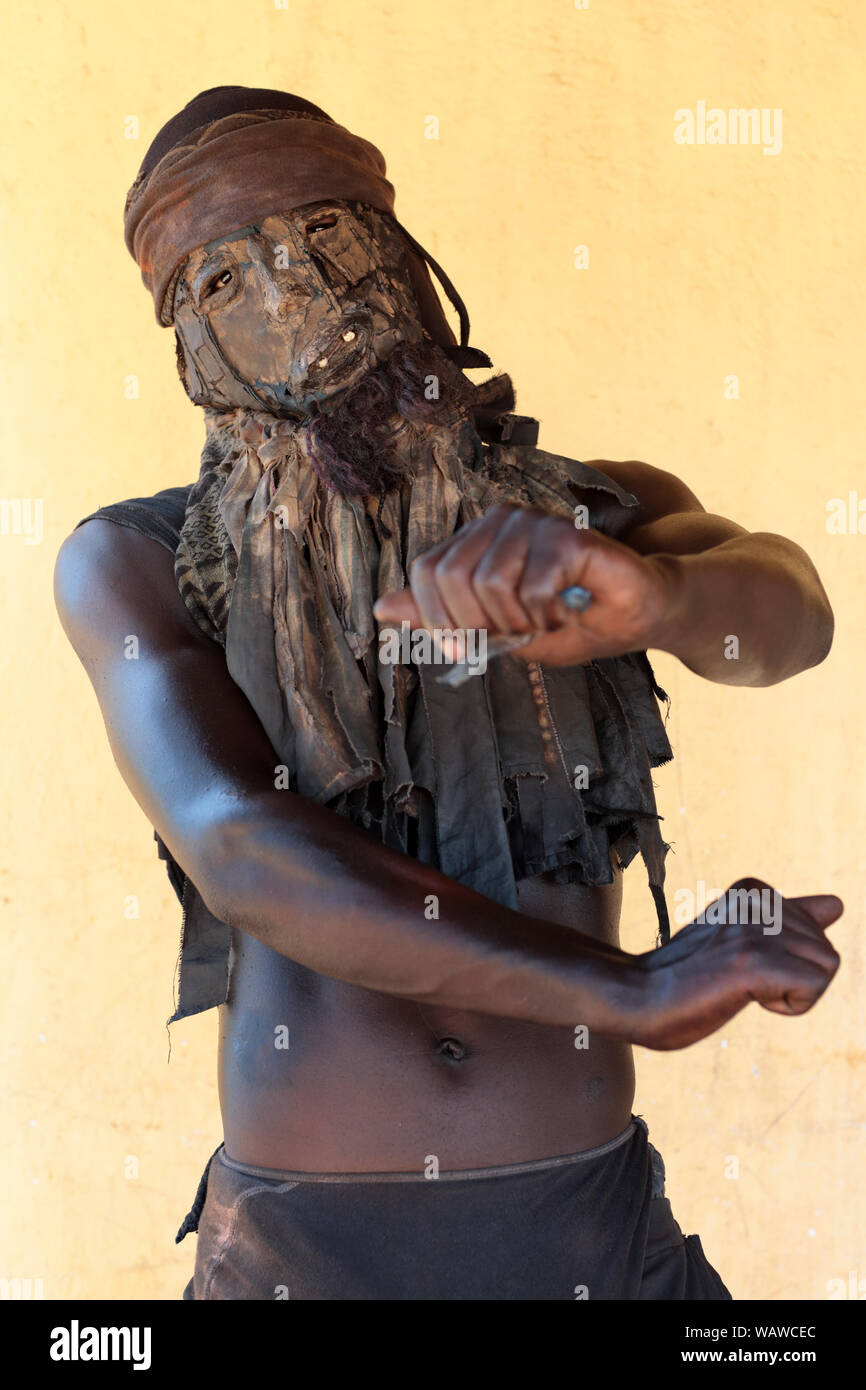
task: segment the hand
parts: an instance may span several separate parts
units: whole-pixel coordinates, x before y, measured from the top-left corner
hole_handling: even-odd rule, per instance
[[[499,504],[420,557],[412,567],[409,589],[381,597],[374,608],[378,620],[397,625],[407,619],[415,629],[486,629],[489,634],[522,634],[536,631],[541,635],[515,652],[520,658],[552,665],[571,665],[657,646],[675,598],[674,571],[589,528],[578,529],[566,518],[511,504]],[[590,590],[594,598],[586,610],[578,614],[566,607],[558,592],[576,583]]]
[[[707,922],[693,922],[677,934],[669,945],[638,957],[639,967],[645,974],[649,1001],[646,1012],[632,1036],[634,1042],[653,1049],[668,1050],[685,1047],[714,1032],[753,1000],[772,1012],[794,1016],[808,1011],[821,996],[837,971],[840,957],[825,936],[826,928],[840,917],[845,905],[834,895],[809,895],[786,899],[758,879],[741,879],[704,911]],[[738,910],[731,890],[763,890],[775,905],[772,923],[734,920],[751,914]]]

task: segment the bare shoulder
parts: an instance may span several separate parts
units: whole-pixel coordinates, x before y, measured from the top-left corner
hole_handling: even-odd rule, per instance
[[[192,878],[210,908],[219,915],[222,886],[218,871],[225,843],[222,829],[240,802],[272,784],[275,754],[252,706],[229,673],[222,646],[199,631],[176,588],[173,551],[154,538],[102,517],[93,517],[70,533],[59,548],[54,571],[55,602],[62,626],[91,683],[99,703],[114,760],[130,791],[178,864]]]
[[[166,546],[136,530],[96,516],[70,532],[61,544],[54,564],[54,602],[67,637],[82,660],[109,642],[114,647],[121,630],[147,635],[151,649],[175,646],[180,639],[192,639],[214,647],[198,630],[181,599],[174,576],[174,556]]]
[[[640,506],[640,510],[634,521],[633,525],[643,525],[672,514],[690,512],[704,512],[705,508],[691,489],[674,473],[640,461],[585,460],[589,465],[610,477],[613,481],[636,497]]]

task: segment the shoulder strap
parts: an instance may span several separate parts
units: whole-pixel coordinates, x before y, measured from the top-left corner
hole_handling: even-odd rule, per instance
[[[580,487],[601,490],[611,495],[623,508],[632,509],[639,507],[638,498],[623,488],[604,472],[586,463],[537,448],[532,447],[518,450],[522,466],[527,473],[549,486],[563,478]]]
[[[559,515],[575,517],[577,503],[586,504],[589,516],[585,524],[616,539],[623,534],[637,513],[639,500],[606,474],[591,465],[529,445],[494,445],[487,445],[483,472],[493,481],[512,490],[515,497]]]
[[[132,498],[100,507],[79,520],[73,530],[91,519],[102,518],[130,527],[161,543],[173,553],[177,550],[185,514],[187,500],[192,484],[163,489],[150,497]]]

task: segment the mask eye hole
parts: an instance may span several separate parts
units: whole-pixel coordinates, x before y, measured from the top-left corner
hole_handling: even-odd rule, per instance
[[[305,226],[305,233],[308,235],[314,232],[334,227],[338,221],[336,212],[327,212],[311,217]]]
[[[231,267],[224,266],[204,279],[203,283],[199,291],[198,298],[200,305],[230,286],[234,283],[234,272]]]
[[[195,302],[199,309],[209,308],[233,297],[239,283],[239,276],[237,266],[224,256],[217,260],[211,260],[210,264],[203,266],[195,277],[192,288]]]

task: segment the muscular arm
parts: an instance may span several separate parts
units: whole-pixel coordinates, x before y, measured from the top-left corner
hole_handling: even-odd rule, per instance
[[[485,629],[492,633],[542,633],[519,650],[520,659],[565,666],[646,649],[667,650],[703,677],[725,685],[771,686],[822,661],[830,649],[834,621],[827,596],[810,558],[796,543],[771,533],[749,533],[733,521],[707,513],[692,492],[674,475],[641,463],[594,461],[594,465],[634,494],[640,504],[628,530],[617,541],[598,530],[576,528],[569,520],[534,508],[498,505],[414,562],[410,589],[381,597],[374,610],[381,621],[444,629]],[[589,589],[594,601],[579,616],[568,611],[557,594],[575,583]]]
[[[771,532],[748,532],[732,520],[706,512],[691,490],[676,476],[638,461],[597,465],[640,500],[640,513],[623,539],[628,547],[664,569],[670,581],[671,603],[654,646],[674,654],[694,672],[718,683],[767,687],[824,661],[832,643],[834,619],[827,595],[810,557],[795,542]]]
[[[198,634],[176,591],[171,554],[156,542],[97,518],[71,534],[60,549],[55,570],[55,595],[61,622],[97,693],[116,764],[141,808],[216,916],[312,970],[376,991],[448,1007],[556,1025],[584,1024],[602,1034],[656,1047],[683,1046],[718,1027],[754,997],[787,1013],[811,1007],[832,976],[837,958],[820,930],[842,911],[837,899],[813,899],[821,925],[801,911],[805,924],[780,937],[755,936],[739,949],[735,932],[721,942],[697,937],[684,953],[682,941],[668,971],[661,952],[634,957],[574,930],[510,911],[378,841],[316,802],[274,788],[275,753],[249,703],[229,675],[221,647]],[[438,919],[427,918],[424,909],[431,894],[438,898]]]

